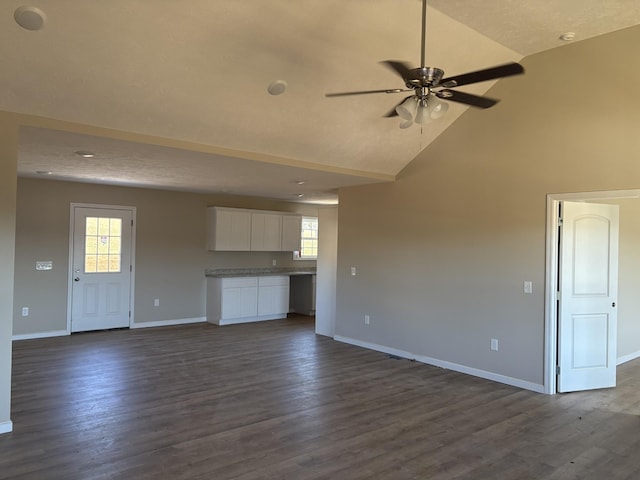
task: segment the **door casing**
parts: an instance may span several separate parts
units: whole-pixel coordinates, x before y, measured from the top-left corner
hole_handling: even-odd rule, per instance
[[[545,331],[544,354],[544,392],[548,394],[557,394],[556,380],[557,350],[557,336],[558,320],[556,307],[558,286],[557,278],[559,253],[558,244],[558,209],[561,201],[591,201],[636,198],[640,197],[640,189],[552,194],[547,194],[546,249],[545,295]]]
[[[75,208],[86,208],[109,209],[129,210],[132,216],[133,224],[131,235],[131,264],[133,268],[131,272],[130,299],[130,307],[131,313],[129,321],[129,327],[133,326],[135,318],[135,313],[134,309],[135,301],[135,274],[136,270],[135,265],[136,229],[137,224],[136,213],[136,207],[129,206],[77,203],[70,203],[70,210],[69,235],[69,253],[68,276],[67,320],[66,330],[67,334],[71,334],[72,307],[73,295],[73,245],[75,222],[75,216],[74,214]]]

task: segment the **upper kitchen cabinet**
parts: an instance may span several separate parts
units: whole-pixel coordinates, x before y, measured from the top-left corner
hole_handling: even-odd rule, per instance
[[[286,251],[291,252],[300,249],[301,225],[301,215],[290,213],[222,207],[207,207],[207,249],[213,251],[264,251],[275,252]]]
[[[251,240],[250,245],[252,251],[281,251],[281,245],[282,215],[274,213],[251,212]]]
[[[251,244],[251,215],[250,211],[239,209],[219,207],[207,207],[207,246],[208,250],[226,251],[249,251]]]

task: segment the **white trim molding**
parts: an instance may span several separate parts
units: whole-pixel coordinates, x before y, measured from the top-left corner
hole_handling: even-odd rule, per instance
[[[365,348],[372,350],[378,351],[406,359],[415,360],[421,363],[438,367],[481,378],[540,393],[545,393],[543,385],[495,373],[429,357],[420,355],[415,355],[409,352],[377,344],[362,341],[348,337],[335,335],[334,340]]]
[[[176,319],[148,322],[143,322],[133,323],[130,327],[131,329],[168,326],[201,323],[206,323],[206,317],[194,317],[192,318]],[[51,331],[22,334],[17,334],[12,336],[13,341],[48,338],[50,337],[67,336],[71,334],[66,330],[58,330],[56,331]]]
[[[24,340],[37,339],[71,335],[67,330],[57,330],[55,331],[49,331],[32,333],[22,334],[16,334],[12,336],[12,340],[15,341]]]
[[[9,433],[13,431],[13,425],[12,421],[6,421],[4,422],[0,422],[0,434],[4,434]]]
[[[132,323],[130,328],[134,329],[141,328],[171,326],[188,324],[201,323],[206,323],[206,317],[191,317],[193,318],[175,319],[166,320],[147,322],[137,322]]]
[[[640,351],[637,351],[630,354],[622,356],[617,358],[617,365],[620,365],[636,359],[640,357]]]

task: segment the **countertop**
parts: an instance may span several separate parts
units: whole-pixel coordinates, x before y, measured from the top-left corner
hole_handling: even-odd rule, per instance
[[[217,278],[237,277],[277,276],[288,275],[316,275],[316,268],[312,267],[264,267],[262,268],[210,268],[205,270],[205,276]]]

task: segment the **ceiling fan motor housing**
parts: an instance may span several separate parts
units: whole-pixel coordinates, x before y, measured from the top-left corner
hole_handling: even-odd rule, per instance
[[[437,86],[444,75],[444,71],[438,68],[430,67],[422,67],[410,70],[409,71],[406,79],[406,86],[413,89],[417,87],[432,87]]]

